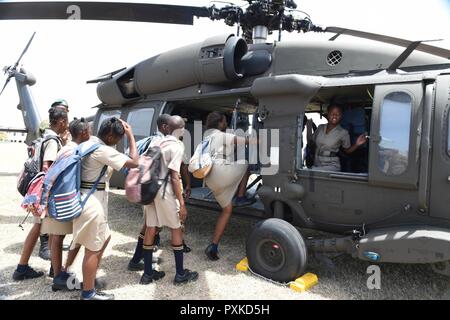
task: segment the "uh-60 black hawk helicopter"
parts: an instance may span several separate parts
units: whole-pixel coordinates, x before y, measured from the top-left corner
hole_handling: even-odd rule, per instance
[[[252,167],[253,173],[260,176],[259,186],[249,185],[249,192],[255,192],[258,200],[254,205],[234,211],[262,219],[249,234],[246,246],[250,267],[259,274],[278,281],[289,281],[302,274],[307,264],[307,252],[346,253],[366,261],[381,262],[431,264],[434,271],[450,276],[450,51],[423,43],[337,27],[319,28],[308,18],[299,19],[292,13],[296,6],[293,1],[268,0],[250,1],[246,10],[232,4],[219,8],[214,6],[207,8],[150,4],[64,2],[0,3],[0,19],[64,19],[77,11],[83,19],[144,21],[192,24],[193,16],[224,20],[229,25],[239,24],[244,38],[233,35],[223,35],[157,55],[130,67],[107,74],[91,82],[98,82],[97,93],[101,101],[93,121],[94,132],[106,117],[116,116],[129,121],[138,140],[156,131],[156,119],[161,113],[178,114],[187,118],[186,129],[193,131],[195,121],[204,121],[209,112],[219,110],[228,114],[235,128],[252,128],[254,132],[278,130],[280,140],[266,139],[269,162],[260,161]],[[368,134],[368,142],[355,159],[342,157],[341,162],[351,162],[340,172],[321,171],[306,167],[303,157],[304,115],[322,114],[331,103],[344,105],[347,110],[360,110],[347,120],[350,129],[361,125]],[[34,82],[26,73],[18,70],[16,65],[6,69],[9,79],[15,76],[30,140],[36,134],[39,120],[27,88]],[[329,32],[335,34],[326,41],[287,41],[267,43],[267,35],[276,30]],[[190,205],[212,208],[218,207],[208,191],[195,178]],[[296,227],[323,231],[336,235],[326,238],[304,238]],[[359,45],[339,38],[343,34],[373,40],[372,44]],[[124,176],[116,175],[112,181],[113,185],[121,186]],[[271,166],[277,165],[276,173],[264,170]],[[123,152],[127,142],[117,145]],[[350,165],[355,160],[360,166]]]

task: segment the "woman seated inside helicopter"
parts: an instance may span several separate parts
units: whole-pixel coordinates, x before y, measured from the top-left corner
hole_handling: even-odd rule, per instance
[[[366,143],[367,139],[366,137],[367,133],[362,134],[356,138],[355,145],[351,145],[349,132],[340,125],[343,113],[342,108],[338,105],[332,105],[328,106],[327,115],[328,123],[319,125],[312,137],[313,142],[315,146],[314,163],[312,167],[313,170],[330,171],[341,171],[341,164],[338,154],[341,149],[346,154],[351,154],[357,150],[358,148]]]

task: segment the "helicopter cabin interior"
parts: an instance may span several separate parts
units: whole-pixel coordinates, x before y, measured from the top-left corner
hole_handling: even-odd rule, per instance
[[[201,135],[206,131],[206,119],[209,113],[216,111],[222,112],[226,117],[230,129],[241,130],[241,134],[264,127],[262,121],[256,119],[257,109],[258,105],[256,100],[249,95],[237,97],[231,96],[208,99],[185,100],[168,102],[165,107],[163,112],[173,115],[178,115],[185,119],[185,130],[189,132],[191,139],[190,143],[185,140],[185,145],[190,145],[190,154],[187,156],[192,156],[195,149],[200,138],[197,125],[201,126]],[[195,178],[191,174],[191,185],[192,189],[190,202],[208,206],[216,207],[217,205],[213,195],[208,188],[204,185],[203,181]],[[249,165],[251,175],[249,181],[248,192],[251,196],[255,196],[257,189],[261,182],[258,178],[259,174],[259,165]],[[258,201],[250,207],[250,214],[247,210],[245,214],[260,216],[263,209],[262,202]],[[248,161],[249,153],[247,147],[245,157]]]
[[[375,85],[361,85],[359,86],[337,87],[329,87],[323,88],[314,96],[306,107],[304,117],[299,117],[299,125],[302,129],[302,139],[301,154],[297,154],[299,166],[296,168],[299,170],[310,170],[319,171],[314,166],[314,156],[315,148],[311,147],[313,139],[313,135],[319,124],[327,124],[327,111],[329,107],[335,105],[339,106],[342,112],[342,117],[339,125],[349,132],[351,146],[355,144],[357,138],[361,135],[370,136],[370,129],[372,114],[373,100]],[[368,143],[365,143],[350,154],[346,154],[341,147],[337,155],[339,159],[341,169],[341,173],[363,177],[368,175],[369,153]],[[308,120],[312,123],[312,128],[308,129],[306,122]]]

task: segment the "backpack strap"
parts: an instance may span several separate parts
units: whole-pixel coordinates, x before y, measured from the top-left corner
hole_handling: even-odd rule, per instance
[[[163,193],[162,200],[163,198],[164,200],[166,191],[169,178],[170,173],[170,169],[169,169],[167,174],[165,178],[163,179],[164,183],[163,188]],[[164,146],[165,146],[170,144],[171,142],[176,143],[176,141],[168,140],[170,141],[164,141],[158,145],[152,147],[159,147],[161,151],[164,144]]]
[[[146,138],[147,139],[143,145],[143,150],[142,154],[146,154],[150,148],[150,144],[155,137],[158,137],[155,135],[153,135]]]
[[[83,149],[84,145],[88,142],[85,142],[78,145],[76,152],[78,154],[83,158],[96,150],[101,146],[99,143],[94,143],[84,150]]]
[[[82,200],[81,207],[84,207],[85,204],[89,198],[96,190],[99,183],[101,179],[105,174],[107,170],[107,166],[105,165],[102,169],[102,170],[99,176],[95,182],[93,186],[88,193],[83,201]]]
[[[169,171],[166,176],[164,180],[163,193],[162,199],[165,199],[165,195],[168,183],[170,172],[170,168]]]
[[[96,150],[100,147],[100,143],[95,143],[91,145],[85,150],[83,150],[83,148],[84,142],[77,147],[76,153],[82,158],[87,156]],[[105,165],[102,169],[102,170],[99,176],[94,183],[94,184],[82,202],[81,205],[83,207],[89,198],[96,190],[99,183],[101,179],[105,174],[107,170],[107,166]]]
[[[42,141],[41,143],[40,154],[39,159],[41,168],[39,169],[42,170],[44,153],[45,153],[45,147],[46,149],[45,143],[50,142],[48,141],[53,140],[57,142],[58,146],[58,152],[61,148],[61,141],[59,137],[54,135],[46,135],[48,136],[44,136]]]

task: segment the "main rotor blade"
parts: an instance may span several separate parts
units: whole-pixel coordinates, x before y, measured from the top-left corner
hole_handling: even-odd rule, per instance
[[[0,2],[0,19],[60,19],[103,20],[129,21],[150,22],[193,25],[193,16],[202,17],[209,17],[209,10],[205,7],[201,7],[170,5],[140,3],[100,2],[65,2],[36,1],[32,2]]]
[[[14,68],[18,66],[20,61],[28,49],[36,33],[37,32],[34,32],[26,46],[16,63]]]
[[[338,27],[326,27],[325,32],[337,33],[335,37],[334,35],[331,39],[334,40],[340,35],[347,35],[386,43],[401,46],[407,48],[413,41],[403,39],[384,35],[355,30]],[[448,59],[450,59],[450,50],[421,43],[417,46],[416,50],[420,51],[434,55]]]

